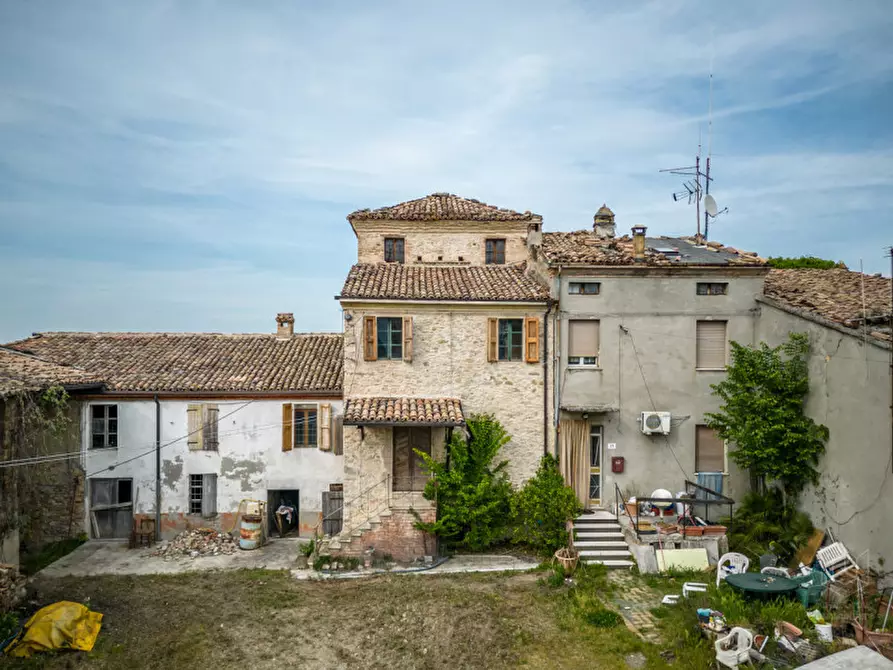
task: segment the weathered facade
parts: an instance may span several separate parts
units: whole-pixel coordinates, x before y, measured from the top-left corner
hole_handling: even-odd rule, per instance
[[[434,507],[421,496],[426,479],[413,447],[442,458],[451,430],[461,430],[466,415],[490,412],[503,423],[512,439],[503,449],[513,483],[520,484],[534,473],[540,457],[550,446],[551,403],[547,388],[550,374],[545,348],[550,306],[547,290],[527,269],[527,245],[539,242],[541,218],[533,214],[513,212],[442,193],[381,210],[361,210],[348,217],[357,235],[360,262],[352,268],[339,297],[344,314],[345,381],[344,386],[345,524],[331,548],[353,554],[371,547],[404,560],[433,552],[432,540],[413,529],[411,510],[432,519]]]
[[[538,263],[560,305],[552,350],[556,352],[554,394],[556,443],[566,477],[586,507],[611,506],[615,500],[615,483],[627,495],[646,496],[658,488],[681,492],[685,480],[706,482],[735,498],[745,492],[748,480],[726,458],[725,448],[705,426],[705,414],[719,407],[709,388],[723,377],[730,339],[749,345],[755,342],[757,317],[756,301],[768,270],[760,258],[715,243],[703,244],[689,238],[645,238],[645,227],[635,227],[633,236],[615,237],[614,214],[605,206],[596,214],[594,229],[568,233],[545,233]],[[658,413],[656,431],[645,435],[645,418]]]
[[[79,365],[100,375],[108,383],[103,393],[84,396],[77,423],[87,484],[86,498],[77,522],[92,537],[127,537],[133,525],[145,518],[160,521],[160,534],[166,537],[191,526],[208,526],[233,530],[242,500],[267,501],[271,513],[283,501],[296,510],[294,525],[305,534],[315,531],[322,514],[322,496],[341,481],[343,462],[340,443],[342,339],[336,334],[292,334],[293,316],[282,314],[276,335],[253,335],[116,333],[47,333],[13,344],[17,349],[37,352],[55,362]]]
[[[835,538],[843,541],[860,564],[888,570],[893,560],[893,538],[889,530],[889,514],[893,506],[893,454],[891,378],[891,280],[837,269],[831,270],[775,270],[767,277],[765,292],[759,299],[760,313],[756,338],[774,346],[785,342],[790,332],[806,332],[810,340],[810,390],[806,406],[807,414],[830,430],[825,454],[819,465],[821,476],[820,485],[808,488],[800,503],[818,527],[831,529]]]

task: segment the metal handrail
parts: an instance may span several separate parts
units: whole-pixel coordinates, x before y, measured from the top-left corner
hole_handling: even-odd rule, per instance
[[[663,497],[636,497],[636,516],[634,522],[637,541],[640,539],[639,523],[640,517],[639,513],[640,503],[680,503],[693,506],[703,504],[707,509],[704,515],[707,521],[710,522],[709,508],[713,505],[729,505],[729,518],[733,515],[734,500],[718,492],[686,479],[685,483],[687,496],[690,489],[708,494],[714,498],[680,497],[676,496],[667,498]],[[626,499],[622,497],[622,493],[615,481],[615,499],[619,493],[624,503]],[[626,512],[632,522],[632,516]]]
[[[343,515],[343,511],[347,506],[352,504],[361,498],[366,496],[369,492],[385,483],[389,482],[391,478],[391,474],[387,474],[383,479],[372,484],[352,498],[346,501],[342,501],[341,506],[331,511],[328,515],[324,515],[320,520],[314,529],[314,536],[319,538],[322,534],[321,529],[325,521],[335,517],[339,512]],[[390,487],[387,487],[388,497],[388,507],[390,504]]]

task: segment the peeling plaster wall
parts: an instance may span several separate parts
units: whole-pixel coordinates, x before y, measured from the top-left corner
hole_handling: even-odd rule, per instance
[[[300,517],[303,530],[308,530],[318,521],[322,508],[321,493],[329,489],[329,484],[342,482],[344,457],[315,448],[282,452],[282,400],[257,400],[230,416],[223,416],[244,404],[246,400],[208,400],[219,407],[219,447],[217,451],[189,451],[184,437],[187,433],[187,406],[200,401],[161,400],[162,513],[172,519],[193,520],[203,525],[214,525],[199,517],[188,514],[189,474],[217,474],[217,508],[219,517],[236,512],[242,499],[267,500],[267,490],[300,489]],[[153,400],[110,399],[106,401],[93,401],[84,405],[82,441],[88,475],[109,478],[133,478],[134,512],[154,518],[155,503],[155,405]],[[117,403],[119,427],[118,449],[90,449],[89,405]],[[326,402],[331,404],[333,417],[342,415],[342,402],[338,400],[304,400],[296,398],[287,402],[311,403]],[[120,462],[112,471],[97,472]],[[122,462],[141,454],[146,454],[128,463]],[[173,524],[175,530],[184,524]]]
[[[819,487],[807,489],[802,498],[801,506],[812,518],[814,524],[821,528],[830,528],[836,539],[843,541],[854,558],[869,550],[871,565],[878,567],[878,559],[883,558],[888,571],[893,563],[893,535],[890,531],[889,515],[893,507],[893,474],[891,470],[891,391],[889,350],[870,342],[866,344],[857,336],[850,335],[763,303],[758,332],[759,338],[774,346],[782,344],[791,332],[808,333],[810,340],[810,391],[806,405],[806,413],[817,422],[828,427],[830,434],[825,455],[818,468],[822,471]]]
[[[727,338],[743,344],[753,344],[757,319],[755,297],[761,293],[764,277],[709,272],[702,275],[686,270],[685,276],[653,275],[623,276],[591,270],[562,274],[560,286],[560,405],[566,407],[590,407],[601,404],[612,406],[616,411],[588,413],[591,424],[603,426],[602,505],[613,504],[615,481],[626,495],[648,495],[659,487],[675,493],[684,490],[685,473],[695,481],[695,425],[706,423],[704,415],[720,406],[709,387],[725,377],[724,371],[696,370],[696,322],[709,319],[727,321]],[[599,368],[567,368],[568,320],[599,320]],[[671,434],[650,436],[641,433],[640,413],[654,409],[672,412]],[[739,501],[749,488],[748,477],[729,462],[723,492]],[[567,292],[569,281],[598,281],[601,285],[599,295],[572,295]],[[700,296],[695,293],[697,282],[729,282],[728,295]],[[624,474],[611,473],[612,456],[625,457]],[[580,418],[582,412],[561,412],[562,417]],[[729,511],[716,507],[716,516]],[[606,448],[609,443],[617,446],[612,451]]]

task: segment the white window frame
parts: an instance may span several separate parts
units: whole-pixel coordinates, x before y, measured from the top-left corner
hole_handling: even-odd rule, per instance
[[[575,368],[591,368],[595,369],[599,368],[599,356],[586,357],[574,356],[568,356],[568,367]],[[587,362],[587,359],[591,359],[593,362]]]
[[[580,281],[568,281],[567,291],[568,295],[591,296],[601,295],[601,281],[594,281],[582,280]],[[586,285],[595,285],[596,289],[595,292],[586,292],[581,288]],[[577,285],[581,287],[580,291],[572,291],[570,287],[574,285]]]
[[[593,322],[598,324],[598,329],[599,351],[595,356],[567,356],[567,367],[575,369],[601,369],[600,362],[601,324],[600,320],[594,319],[574,319],[572,318],[567,320],[568,337],[570,339],[571,324],[578,321],[585,322]],[[586,359],[593,359],[594,362],[586,362]],[[570,345],[570,340],[568,339],[568,345]]]

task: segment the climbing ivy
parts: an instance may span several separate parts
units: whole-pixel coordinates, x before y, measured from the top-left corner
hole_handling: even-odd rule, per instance
[[[757,347],[744,346],[731,341],[731,362],[726,379],[712,386],[713,391],[723,402],[718,412],[706,414],[707,424],[733,445],[730,456],[740,467],[748,469],[759,482],[774,481],[780,488],[784,499],[796,499],[808,483],[818,484],[819,475],[817,466],[824,452],[829,433],[827,427],[816,423],[804,413],[804,405],[809,389],[808,363],[809,347],[808,335],[801,333],[791,333],[787,342],[774,348],[762,343]]]

